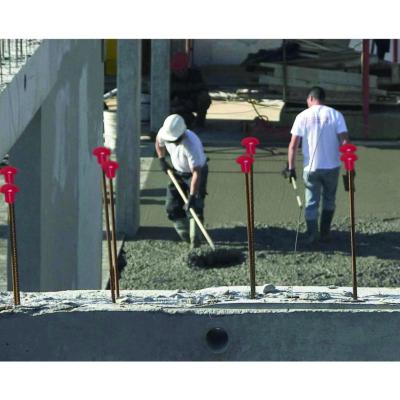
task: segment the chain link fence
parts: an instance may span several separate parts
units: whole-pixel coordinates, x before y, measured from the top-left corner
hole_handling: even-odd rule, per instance
[[[6,86],[25,63],[29,57],[31,57],[40,45],[42,40],[34,39],[0,39],[0,92],[3,91]]]

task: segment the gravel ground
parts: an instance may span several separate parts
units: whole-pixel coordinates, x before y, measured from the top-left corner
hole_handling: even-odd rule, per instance
[[[344,218],[334,223],[331,243],[322,245],[312,249],[305,247],[302,241],[304,235],[300,234],[297,254],[293,252],[296,228],[294,224],[257,225],[255,234],[256,246],[256,283],[260,285],[268,282],[277,285],[290,285],[351,286],[351,267],[349,226],[348,219]],[[158,238],[150,239],[144,234],[139,235],[138,240],[125,243],[127,265],[122,272],[121,289],[175,289],[179,288],[191,290],[214,286],[243,285],[249,284],[247,258],[235,265],[226,267],[202,268],[192,266],[193,254],[186,245],[176,240],[168,240],[164,238],[176,238],[172,229],[169,233],[166,229]],[[366,219],[357,221],[356,232],[358,256],[357,261],[358,283],[359,287],[391,287],[400,285],[400,217],[380,219]],[[236,251],[241,250],[246,258],[247,245],[246,238],[246,227],[236,225],[210,229],[209,231],[219,249],[230,247]],[[205,245],[196,250],[195,255],[202,252],[209,253],[209,249]],[[300,232],[304,231],[303,223]]]

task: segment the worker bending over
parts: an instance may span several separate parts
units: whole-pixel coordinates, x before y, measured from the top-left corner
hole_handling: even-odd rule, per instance
[[[303,178],[305,186],[305,217],[307,228],[307,237],[306,242],[311,245],[316,243],[318,239],[318,219],[320,199],[322,194],[322,209],[320,223],[320,241],[325,242],[330,241],[330,230],[335,208],[335,200],[340,168],[340,156],[339,147],[349,141],[346,124],[343,115],[333,108],[324,105],[325,93],[321,87],[313,87],[310,91],[307,98],[307,109],[297,115],[291,131],[292,136],[288,149],[288,171],[289,179],[296,178],[295,164],[297,149],[302,138],[302,150],[304,157],[304,163]]]
[[[197,246],[198,238],[195,222],[191,216],[188,208],[193,208],[202,222],[204,218],[204,202],[206,194],[208,171],[207,159],[205,155],[202,143],[196,134],[188,129],[183,118],[180,115],[174,114],[167,117],[157,135],[155,145],[156,150],[160,163],[161,168],[166,174],[168,169],[172,170],[174,174],[188,198],[188,204],[184,203],[179,193],[171,181],[168,185],[166,197],[166,210],[168,217],[174,224],[175,229],[182,240],[191,244],[191,248]],[[172,166],[166,161],[166,151],[170,155]]]

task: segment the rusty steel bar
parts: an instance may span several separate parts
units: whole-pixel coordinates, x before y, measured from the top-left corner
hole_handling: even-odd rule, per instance
[[[108,248],[109,263],[110,275],[110,286],[112,301],[114,303],[116,302],[115,291],[115,280],[113,264],[112,251],[111,243],[110,220],[108,205],[108,197],[105,172],[102,169],[102,181],[103,195],[105,212],[106,220],[106,232]]]
[[[352,266],[352,271],[353,293],[353,299],[357,300],[357,283],[356,260],[356,252],[355,229],[355,221],[354,198],[354,170],[348,172],[349,186],[349,191],[350,209],[351,231],[351,244]]]
[[[255,221],[254,212],[254,172],[253,174],[254,163],[250,166],[249,183],[250,204],[251,222],[251,237],[252,253],[253,261],[255,262],[254,241],[254,219]],[[252,158],[254,159],[254,155]],[[255,275],[254,278],[255,280]]]
[[[18,268],[17,247],[16,230],[15,217],[15,213],[14,204],[10,202],[9,207],[9,212],[10,234],[11,255],[12,269],[12,279],[13,287],[14,301],[15,305],[20,305],[20,294],[19,277]]]
[[[114,195],[113,180],[109,178],[110,194],[111,217],[112,231],[111,235],[112,239],[113,261],[116,296],[118,298],[120,297],[119,280],[119,274],[117,260],[118,259],[117,254],[117,248],[116,229],[115,206]]]
[[[253,300],[255,297],[255,272],[254,251],[253,234],[252,223],[251,204],[250,181],[249,174],[246,173],[245,176],[246,193],[247,213],[247,222],[248,228],[247,226],[248,248],[249,258],[250,280],[250,285],[251,289],[250,296]]]

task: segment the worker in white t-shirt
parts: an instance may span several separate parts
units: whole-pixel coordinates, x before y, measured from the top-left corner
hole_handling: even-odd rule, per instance
[[[183,118],[179,114],[174,114],[167,117],[159,131],[156,138],[155,145],[156,150],[160,163],[161,168],[165,173],[170,168],[173,172],[189,200],[186,205],[171,181],[167,187],[166,202],[166,209],[168,217],[174,224],[175,229],[182,240],[191,244],[191,247],[196,247],[198,239],[195,222],[188,211],[192,207],[202,221],[204,218],[204,200],[206,195],[206,191],[208,172],[207,160],[202,143],[196,134],[187,128]],[[165,158],[166,152],[170,155],[172,166],[169,165]]]
[[[325,91],[319,87],[313,87],[310,91],[307,98],[307,109],[297,115],[291,131],[292,136],[288,149],[288,169],[289,179],[296,179],[295,162],[297,150],[301,139],[304,158],[303,178],[305,185],[305,218],[307,226],[307,244],[315,244],[318,239],[318,218],[320,199],[322,195],[322,207],[320,223],[320,241],[325,242],[330,241],[330,230],[335,208],[335,200],[340,168],[340,156],[339,147],[349,141],[346,124],[343,115],[336,110],[323,104],[325,99]]]

